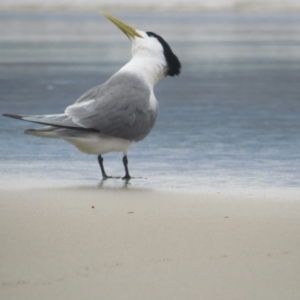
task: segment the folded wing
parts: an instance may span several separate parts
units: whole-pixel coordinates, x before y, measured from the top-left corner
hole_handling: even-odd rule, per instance
[[[137,141],[143,139],[150,131],[155,123],[157,112],[157,108],[151,110],[149,102],[151,92],[148,86],[140,79],[134,75],[126,73],[119,73],[110,78],[105,84],[93,88],[84,94],[72,105],[67,107],[64,114],[54,115],[40,115],[38,116],[6,114],[6,116],[31,122],[76,130],[97,132],[114,137],[123,138],[132,141]]]

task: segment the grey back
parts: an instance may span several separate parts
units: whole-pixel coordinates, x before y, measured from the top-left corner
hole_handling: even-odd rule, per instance
[[[135,75],[124,73],[119,73],[110,78],[107,82],[102,85],[94,87],[85,93],[72,105],[66,108],[65,115],[70,117],[74,123],[85,128],[95,129],[99,132],[110,136],[122,138],[132,141],[138,141],[144,138],[150,132],[154,125],[157,114],[157,108],[151,109],[149,105],[150,91],[149,87],[139,78]]]

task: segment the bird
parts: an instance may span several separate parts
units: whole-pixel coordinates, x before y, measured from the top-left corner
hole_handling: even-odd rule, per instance
[[[128,38],[131,43],[132,58],[103,84],[92,88],[83,94],[74,104],[67,106],[64,112],[60,114],[42,115],[5,114],[3,116],[44,125],[46,126],[36,129],[28,129],[23,133],[34,136],[48,138],[59,138],[75,146],[81,152],[98,156],[98,161],[103,179],[111,178],[105,173],[103,155],[110,152],[120,152],[124,155],[122,159],[125,171],[125,176],[121,178],[127,180],[131,179],[128,166],[128,151],[131,145],[144,139],[151,131],[155,123],[158,112],[158,104],[154,92],[154,87],[159,80],[167,76],[178,76],[181,71],[181,63],[178,58],[173,52],[169,44],[159,35],[150,31],[137,30],[111,15],[105,12],[100,13],[119,28]]]

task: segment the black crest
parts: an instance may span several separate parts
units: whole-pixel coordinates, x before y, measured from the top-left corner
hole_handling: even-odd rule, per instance
[[[175,54],[174,54],[169,45],[162,37],[152,32],[146,32],[148,35],[149,36],[155,37],[161,44],[163,48],[165,57],[167,62],[168,68],[166,76],[167,75],[172,76],[179,75],[180,73],[181,68],[181,64],[179,60]]]

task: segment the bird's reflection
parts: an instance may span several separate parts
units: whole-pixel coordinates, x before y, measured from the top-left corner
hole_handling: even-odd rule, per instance
[[[132,179],[126,179],[122,180],[122,185],[120,186],[112,186],[110,185],[111,181],[111,179],[121,179],[121,177],[110,177],[108,178],[102,178],[98,185],[97,186],[98,189],[111,188],[118,188],[118,187],[122,189],[127,189],[130,185],[130,180]]]

